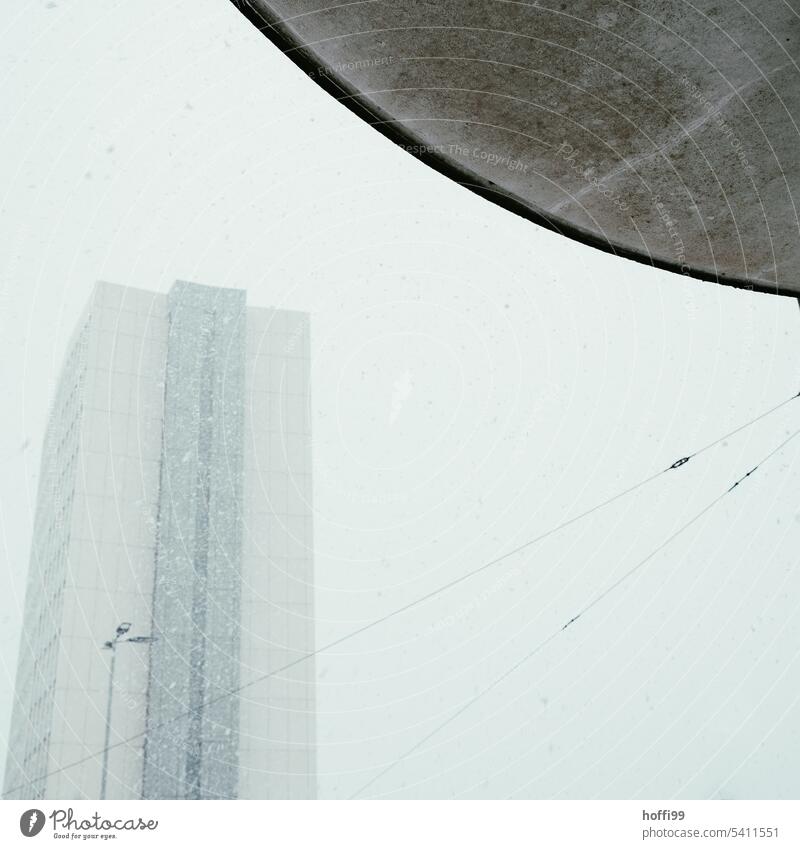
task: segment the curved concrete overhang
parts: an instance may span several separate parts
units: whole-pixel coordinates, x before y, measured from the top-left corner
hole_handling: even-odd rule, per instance
[[[325,5],[316,0],[233,0],[236,6],[315,82],[381,133],[432,167],[493,202],[546,227],[597,248],[681,274],[751,290],[796,297],[800,294],[800,69],[800,4],[769,0],[756,3],[669,0],[645,2],[474,0],[368,0]]]

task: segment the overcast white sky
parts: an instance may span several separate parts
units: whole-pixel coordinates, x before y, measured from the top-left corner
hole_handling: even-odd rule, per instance
[[[227,1],[4,0],[0,35],[2,298],[0,302],[0,558],[0,739],[8,726],[43,429],[51,393],[69,335],[96,279],[165,291],[176,278],[247,289],[250,304],[311,311],[319,643],[323,643],[416,598],[672,463],[798,391],[800,313],[794,301],[733,291],[656,272],[559,238],[482,201],[408,157],[332,101],[254,30]],[[792,797],[800,792],[800,678],[798,438],[579,622],[369,791],[392,796],[643,797]],[[347,796],[655,548],[800,425],[800,400],[682,468],[433,601],[319,658],[320,796]]]

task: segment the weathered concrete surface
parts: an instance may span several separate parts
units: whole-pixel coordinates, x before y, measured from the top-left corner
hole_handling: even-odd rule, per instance
[[[800,295],[800,0],[606,2],[595,0],[516,2],[509,0],[378,0],[324,4],[316,0],[233,0],[240,9],[314,80],[392,139],[439,170],[513,211],[598,247],[694,276],[778,294]]]

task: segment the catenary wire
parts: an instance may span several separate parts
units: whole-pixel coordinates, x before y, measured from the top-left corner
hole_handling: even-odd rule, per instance
[[[690,454],[682,457],[663,469],[514,548],[410,602],[314,650],[205,701],[199,707],[206,708],[225,698],[231,697],[250,687],[276,676],[341,644],[437,596],[479,574],[638,490],[671,471],[681,467],[696,457],[774,413],[800,396],[799,392]],[[151,727],[50,771],[41,774],[3,792],[1,796],[6,796],[89,761],[101,757],[107,752],[128,744],[144,736],[151,731],[190,716],[193,711],[184,711]],[[563,627],[537,646],[521,661],[460,709],[399,759],[391,764],[387,771],[410,755],[447,724],[455,719],[484,694],[507,678],[518,666],[523,664],[590,608],[585,608]],[[386,773],[381,773],[357,791],[357,796]],[[646,558],[654,556],[660,548]],[[737,481],[731,489],[741,482]]]
[[[798,429],[760,460],[756,465],[710,502],[661,543],[646,556],[596,596],[558,629],[552,632],[524,656],[498,677],[463,704],[453,713],[395,760],[391,762],[356,791],[348,798],[356,799],[366,790],[421,748],[430,740],[508,678],[578,620],[606,598],[628,580],[675,540],[711,510],[759,468],[800,434]]]

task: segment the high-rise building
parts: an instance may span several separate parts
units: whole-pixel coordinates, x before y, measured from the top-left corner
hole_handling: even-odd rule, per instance
[[[73,338],[57,388],[44,445],[4,794],[17,798],[312,798],[316,787],[314,658],[303,660],[314,648],[308,320],[304,313],[247,307],[244,291],[177,282],[168,295],[99,283]]]

